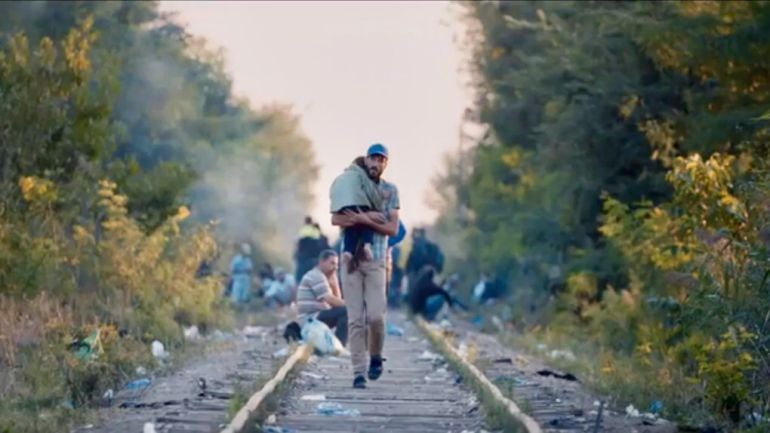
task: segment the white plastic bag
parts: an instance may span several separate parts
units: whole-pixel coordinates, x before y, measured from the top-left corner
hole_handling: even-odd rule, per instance
[[[301,337],[306,343],[312,345],[317,353],[323,356],[326,355],[345,356],[349,353],[326,324],[314,318],[309,317],[302,326],[301,331]]]
[[[163,343],[155,339],[151,344],[151,351],[153,355],[157,359],[164,359],[168,357],[168,352],[166,352]]]

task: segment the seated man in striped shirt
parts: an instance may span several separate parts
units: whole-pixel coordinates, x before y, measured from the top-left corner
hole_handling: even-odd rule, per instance
[[[297,290],[296,300],[300,323],[303,323],[309,316],[319,320],[334,330],[337,337],[344,347],[347,343],[348,321],[347,309],[342,298],[336,274],[339,262],[337,253],[333,250],[327,249],[320,253],[317,265],[303,276]]]

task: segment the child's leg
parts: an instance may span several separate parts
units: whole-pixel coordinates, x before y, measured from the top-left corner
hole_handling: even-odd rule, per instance
[[[367,260],[373,260],[372,246],[375,232],[369,227],[363,227],[360,231],[359,237],[362,244],[364,253]]]
[[[342,254],[342,262],[346,264],[352,260],[355,253],[356,247],[358,244],[360,236],[360,226],[355,225],[350,227],[345,228],[343,237]],[[357,206],[347,206],[339,210],[339,212],[347,211],[348,210],[357,211]]]
[[[367,260],[373,260],[373,256],[372,247],[373,244],[375,231],[367,226],[361,229],[360,234],[360,239],[363,245],[364,254]]]
[[[356,247],[358,244],[363,233],[362,226],[358,225],[354,225],[346,228],[344,233],[343,246],[343,253],[352,255],[355,254]]]

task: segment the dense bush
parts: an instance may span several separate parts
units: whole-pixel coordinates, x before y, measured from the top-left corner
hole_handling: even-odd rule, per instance
[[[436,227],[468,253],[455,256],[460,269],[475,272],[483,270],[505,277],[512,291],[508,304],[518,328],[555,344],[576,348],[593,383],[620,399],[646,409],[653,400],[663,400],[665,415],[687,423],[718,424],[730,428],[754,428],[755,416],[768,412],[768,368],[767,223],[767,113],[770,108],[770,5],[766,2],[464,2],[477,101],[467,120],[488,127],[472,149],[459,157],[466,172],[450,169],[442,180],[443,213]]]

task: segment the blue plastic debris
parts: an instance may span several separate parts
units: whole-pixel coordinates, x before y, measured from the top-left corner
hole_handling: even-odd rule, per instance
[[[147,387],[151,384],[151,380],[148,378],[141,378],[143,379],[138,379],[133,381],[126,384],[125,389],[134,390],[142,389]]]
[[[388,336],[399,336],[399,337],[404,335],[404,329],[393,324],[394,323],[386,322],[386,331]]]
[[[294,430],[282,427],[276,426],[263,426],[262,428],[262,432],[265,433],[294,433]]]
[[[663,408],[663,404],[660,400],[656,400],[651,403],[648,411],[654,414],[657,414],[661,412]]]
[[[317,413],[322,415],[333,416],[359,416],[360,412],[355,409],[345,409],[341,404],[337,403],[328,402],[318,403],[317,409]]]
[[[483,319],[481,315],[478,315],[471,319],[471,323],[475,326],[480,327],[483,325]]]

